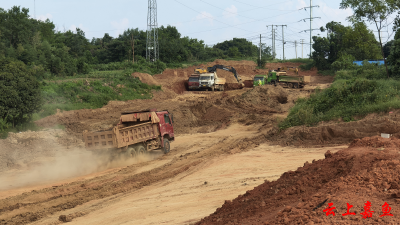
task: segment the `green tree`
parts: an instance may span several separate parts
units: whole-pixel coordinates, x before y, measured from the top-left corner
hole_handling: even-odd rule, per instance
[[[22,62],[4,58],[0,60],[0,119],[5,120],[14,126],[22,124],[30,120],[32,114],[40,109],[41,105],[41,94],[38,81],[32,75],[32,71],[28,70],[25,64]]]
[[[329,69],[330,65],[329,61],[330,47],[330,43],[328,39],[324,37],[323,38],[315,36],[313,36],[313,44],[312,46],[314,50],[312,53],[311,57],[313,60],[318,70],[324,70]]]
[[[236,58],[241,56],[239,49],[236,47],[230,47],[228,50],[228,55],[231,57]]]
[[[395,38],[394,40],[388,41],[383,47],[384,57],[387,58],[390,54],[391,49],[395,41]]]
[[[381,50],[381,54],[383,58],[385,65],[387,75],[389,79],[389,73],[386,61],[383,50],[382,41],[380,33],[387,18],[390,15],[399,8],[399,4],[397,0],[342,0],[341,5],[340,3],[340,8],[345,9],[350,8],[354,10],[354,14],[348,18],[353,23],[365,20],[375,24],[376,28],[378,32],[379,42]]]
[[[391,45],[390,52],[389,57],[388,55],[387,61],[389,65],[389,71],[391,75],[391,76],[400,77],[400,30],[399,28],[396,32],[394,39]]]
[[[251,42],[243,38],[234,38],[231,40],[222,42],[215,45],[214,48],[217,48],[222,50],[228,54],[229,54],[230,48],[235,47],[237,48],[240,54],[246,57],[258,56],[258,51],[259,53],[258,47],[256,46]]]
[[[312,55],[316,67],[320,70],[329,69],[332,64],[342,56],[351,55],[355,60],[375,59],[379,58],[380,54],[379,45],[375,38],[374,34],[367,27],[363,22],[359,22],[355,23],[351,26],[344,26],[339,23],[333,21],[326,24],[326,26],[321,28],[321,31],[327,31],[328,33],[327,37],[321,37],[313,36],[314,43],[313,44],[314,51]],[[344,58],[340,59],[341,63],[337,63],[335,67],[337,69],[339,65],[343,62]]]

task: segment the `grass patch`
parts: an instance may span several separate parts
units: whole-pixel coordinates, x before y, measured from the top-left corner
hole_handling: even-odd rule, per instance
[[[315,125],[321,121],[327,121],[342,118],[345,122],[352,121],[357,116],[364,116],[370,113],[381,112],[386,112],[396,108],[400,108],[400,99],[399,95],[400,85],[400,81],[396,80],[370,80],[363,78],[354,78],[349,80],[336,80],[329,89],[322,90],[318,90],[308,98],[299,99],[294,107],[290,111],[288,116],[284,121],[279,124],[280,129],[285,129],[294,126],[306,125],[309,126]]]
[[[333,70],[321,70],[323,71],[318,71],[318,74],[324,76],[335,76],[335,71]]]
[[[55,79],[48,81],[43,81],[41,86],[43,99],[44,103],[40,112],[33,114],[33,119],[34,121],[56,113],[58,109],[62,111],[66,111],[84,109],[100,108],[112,100],[116,100],[123,101],[137,99],[148,99],[152,98],[151,90],[161,90],[161,86],[153,86],[140,82],[140,80],[131,76],[130,72],[122,71],[96,71],[87,75],[88,79],[76,77],[69,79]]]

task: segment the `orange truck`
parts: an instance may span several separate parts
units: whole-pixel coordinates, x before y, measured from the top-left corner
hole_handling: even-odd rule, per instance
[[[159,149],[161,148],[165,154],[170,153],[170,142],[174,140],[173,115],[166,110],[160,112],[154,109],[137,112],[126,112],[122,113],[119,123],[112,129],[107,131],[90,132],[86,131],[83,133],[86,149],[95,151],[100,150],[109,150],[123,153],[127,155],[127,157],[135,157],[144,154],[149,151]]]

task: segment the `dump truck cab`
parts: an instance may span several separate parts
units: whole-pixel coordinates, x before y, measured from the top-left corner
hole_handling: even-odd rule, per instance
[[[253,82],[253,86],[261,86],[266,84],[267,79],[267,75],[255,75]]]
[[[199,83],[200,74],[194,74],[190,76],[188,82],[188,86],[189,90],[195,90],[199,89],[200,81]]]
[[[201,88],[206,89],[211,89],[211,88],[214,84],[214,79],[216,74],[214,73],[205,73],[201,74],[199,78],[200,86]]]
[[[226,82],[226,79],[224,78],[218,78],[216,72],[210,72],[208,73],[204,73],[200,74],[199,83],[200,81],[199,89],[211,90],[212,91],[217,90],[222,91],[224,90],[224,86]]]
[[[269,72],[267,80],[267,84],[272,84],[276,85],[277,81],[278,83],[277,72],[273,70]]]

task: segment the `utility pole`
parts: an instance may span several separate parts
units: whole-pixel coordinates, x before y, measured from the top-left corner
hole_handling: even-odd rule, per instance
[[[260,54],[259,57],[261,63],[261,50],[262,46],[261,39],[261,33],[260,35],[260,48],[259,52],[260,50]]]
[[[146,53],[146,59],[150,61],[150,62],[154,62],[159,59],[159,54],[158,33],[157,12],[157,5],[156,0],[148,0],[148,9],[147,28],[147,32]]]
[[[310,0],[310,6],[308,7],[301,8],[305,10],[308,8],[310,9],[310,18],[301,19],[305,22],[306,19],[309,19],[310,21],[310,29],[308,30],[304,30],[304,32],[310,31],[310,56],[311,58],[312,46],[312,30],[320,30],[318,29],[312,29],[312,20],[316,18],[322,18],[320,17],[312,17],[312,8],[315,7],[319,7],[319,5],[317,5],[313,6],[312,4],[312,0]],[[301,21],[300,19],[299,23]]]
[[[269,25],[265,26],[268,28],[268,26],[271,26],[272,28],[272,38],[271,36],[272,42],[272,58],[275,59],[276,52],[275,51],[275,34],[274,25]]]
[[[132,61],[134,65],[134,42],[135,40],[132,33],[131,36],[131,44],[133,57],[133,61]]]
[[[284,32],[283,27],[286,26],[287,28],[287,25],[276,25],[277,27],[280,26],[282,27],[282,38],[283,52],[283,62],[285,60],[285,56],[284,45],[285,45],[284,38]]]
[[[301,39],[302,49],[302,59],[303,57],[303,49],[304,39]]]
[[[295,39],[295,48],[296,60],[297,58],[297,41]]]
[[[275,31],[277,30],[273,29],[273,47],[274,45],[273,49],[274,49],[273,51],[274,57],[273,57],[275,60],[276,52],[275,37]]]
[[[34,1],[34,19],[36,19],[36,9],[35,0]]]

